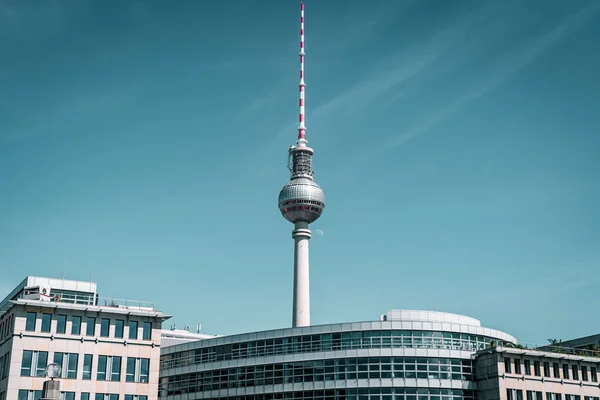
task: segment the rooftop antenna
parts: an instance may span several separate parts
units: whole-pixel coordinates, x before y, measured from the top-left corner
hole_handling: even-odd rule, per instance
[[[62,279],[64,282],[65,278],[66,264],[66,260],[63,261],[63,266]]]

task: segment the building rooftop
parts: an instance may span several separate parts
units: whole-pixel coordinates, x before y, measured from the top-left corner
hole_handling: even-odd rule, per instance
[[[78,309],[93,309],[99,311],[109,308],[111,312],[145,315],[157,311],[154,303],[141,301],[99,297],[97,290],[97,283],[89,281],[80,281],[32,276],[28,276],[19,284],[0,303],[0,316],[16,304],[25,304],[40,305],[51,307]],[[170,316],[163,316],[164,320]]]

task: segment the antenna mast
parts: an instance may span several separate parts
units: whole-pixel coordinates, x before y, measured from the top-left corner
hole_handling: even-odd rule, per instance
[[[305,133],[306,129],[305,124],[305,92],[304,69],[304,59],[305,55],[304,38],[304,3],[301,3],[300,35],[300,71],[299,94],[299,116],[298,139],[298,146],[306,146],[307,142],[306,143]]]

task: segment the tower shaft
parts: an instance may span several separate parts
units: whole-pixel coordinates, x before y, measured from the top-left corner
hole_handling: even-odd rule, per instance
[[[292,236],[294,240],[294,293],[293,304],[292,327],[297,327],[310,326],[310,305],[309,260],[309,240],[311,237],[311,231],[309,230],[308,223],[303,221],[297,221]]]

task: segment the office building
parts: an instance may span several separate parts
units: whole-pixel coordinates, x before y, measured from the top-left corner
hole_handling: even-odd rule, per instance
[[[42,384],[45,379],[45,367],[53,361],[62,368],[60,379],[63,400],[156,400],[158,380],[162,321],[167,318],[150,303],[102,298],[98,296],[96,283],[28,276],[0,304],[0,400],[38,400],[41,396]]]

